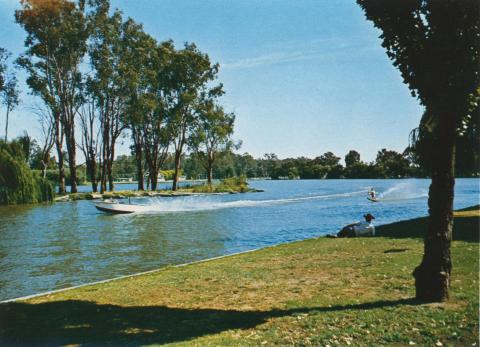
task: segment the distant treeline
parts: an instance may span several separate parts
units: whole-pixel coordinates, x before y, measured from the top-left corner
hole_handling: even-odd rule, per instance
[[[274,179],[308,179],[341,178],[393,178],[416,177],[428,177],[428,171],[426,167],[419,164],[416,156],[410,147],[402,153],[385,149],[378,151],[375,161],[371,162],[363,162],[359,153],[353,149],[344,156],[343,165],[341,158],[331,152],[327,152],[313,159],[304,157],[280,159],[274,154],[266,154],[261,158],[255,158],[248,153],[240,154],[229,152],[223,153],[218,159],[213,171],[213,177],[219,179],[236,176],[245,176],[249,178],[260,177],[266,177]],[[479,177],[478,160],[478,152],[471,151],[459,156],[457,163],[457,177]],[[201,160],[193,153],[182,157],[183,175],[190,179],[205,178],[206,173]],[[138,179],[135,174],[135,161],[133,156],[121,155],[114,161],[114,171],[117,178],[129,178]],[[173,157],[169,156],[165,162],[163,174],[166,179],[170,179],[174,164]]]

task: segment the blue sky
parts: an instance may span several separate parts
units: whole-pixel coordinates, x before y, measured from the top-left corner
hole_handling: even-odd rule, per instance
[[[379,33],[366,18],[353,0],[273,1],[221,0],[209,1],[161,0],[112,0],[112,6],[121,9],[124,14],[143,24],[146,31],[159,40],[173,39],[178,47],[187,41],[196,43],[199,49],[209,54],[212,61],[220,63],[219,81],[224,84],[226,94],[222,99],[225,109],[237,113],[235,138],[243,142],[240,152],[248,152],[256,157],[273,152],[281,158],[302,156],[315,157],[329,150],[342,157],[351,149],[359,150],[364,160],[374,160],[378,149],[385,148],[401,151],[406,147],[410,130],[417,126],[423,110],[402,82],[399,72],[394,68],[380,45]],[[0,0],[0,46],[8,49],[15,55],[23,51],[24,30],[14,23],[13,12],[18,3],[13,0]],[[39,131],[35,116],[30,110],[31,105],[40,101],[28,96],[25,88],[23,105],[12,115],[9,133],[13,136],[19,135],[24,129],[35,136]],[[119,153],[128,153],[128,139],[123,139]],[[0,135],[4,127],[4,108],[0,116]]]

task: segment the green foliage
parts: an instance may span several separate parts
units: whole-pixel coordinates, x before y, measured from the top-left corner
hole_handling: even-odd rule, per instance
[[[230,190],[236,192],[245,192],[249,190],[247,180],[245,176],[237,176],[239,177],[234,177],[223,179],[217,189],[220,190]]]
[[[165,180],[172,180],[174,175],[174,170],[161,170],[160,172],[163,176]],[[181,176],[183,174],[181,170],[180,173]]]
[[[11,204],[16,204],[33,203],[53,200],[54,194],[52,185],[38,174],[33,172],[28,166],[23,155],[19,144],[15,142],[11,143],[0,142],[0,205]]]
[[[199,107],[198,111],[199,116],[196,122],[196,126],[189,139],[189,145],[206,170],[208,180],[211,184],[213,173],[213,167],[219,155],[228,151],[234,146],[230,136],[233,136],[235,116],[234,114],[227,114],[222,107],[215,105],[212,100],[208,100]]]
[[[431,113],[430,126],[435,127],[435,118],[448,117],[454,118],[458,126],[471,107],[469,95],[478,95],[480,62],[478,39],[480,32],[479,18],[480,6],[478,0],[451,1],[418,1],[410,0],[399,2],[385,2],[374,0],[356,0],[364,10],[366,15],[382,33],[380,37],[389,57],[400,71],[403,79],[410,89],[413,96],[417,96],[419,100]],[[453,114],[446,114],[437,107],[442,106],[456,110]]]
[[[416,157],[417,163],[429,169],[444,156],[439,150],[439,144],[454,136],[458,157],[456,167],[461,176],[478,171],[480,139],[479,129],[480,125],[480,47],[479,43],[480,29],[480,3],[476,0],[452,1],[421,1],[383,2],[375,0],[356,0],[364,10],[366,15],[381,32],[382,45],[387,51],[388,56],[399,70],[405,83],[426,109],[421,119],[419,127],[412,132],[410,152]]]
[[[252,190],[248,187],[247,178],[244,176],[240,176],[238,177],[232,177],[221,180],[220,183],[207,184],[203,185],[196,185],[191,188],[193,192],[200,193],[244,193]]]
[[[409,167],[409,163],[408,159],[398,152],[384,149],[382,149],[377,153],[376,162],[377,166],[379,167],[380,171],[384,173],[386,177],[404,177],[408,175]]]
[[[455,168],[455,173],[457,177],[478,177],[480,172],[480,115],[479,103],[475,105],[476,109],[472,112],[476,117],[468,116],[463,126],[462,132],[458,133],[455,140],[456,153]],[[431,154],[435,148],[434,136],[428,129],[426,123],[429,118],[427,110],[423,115],[418,128],[411,131],[410,136],[410,145],[406,150],[411,157],[411,161],[426,171],[430,170],[432,165]]]
[[[59,183],[59,174],[58,170],[46,170],[46,180],[50,182],[53,186],[57,186]],[[77,184],[83,184],[87,182],[87,178],[86,173],[83,166],[81,166],[78,171],[77,174]],[[65,177],[66,186],[67,185],[71,185],[71,177],[68,170],[68,166],[67,169]],[[39,176],[41,174],[41,170],[33,170],[34,172],[38,172]]]
[[[347,168],[354,165],[358,163],[360,163],[360,153],[354,150],[350,150],[345,157],[345,163]]]
[[[131,177],[137,179],[136,174],[136,165],[134,156],[121,155],[116,158],[113,164],[114,179],[123,178],[129,178]]]

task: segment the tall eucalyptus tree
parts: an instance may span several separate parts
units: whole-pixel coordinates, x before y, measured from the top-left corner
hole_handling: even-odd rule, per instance
[[[23,0],[21,4],[21,8],[15,12],[16,21],[27,31],[27,37],[25,41],[26,53],[17,60],[19,64],[28,71],[27,83],[34,94],[40,96],[55,118],[55,139],[59,164],[60,182],[59,189],[61,193],[65,192],[65,179],[63,157],[63,141],[65,137],[71,180],[71,192],[77,192],[75,124],[75,119],[82,102],[82,75],[80,67],[87,50],[87,40],[89,36],[89,29],[85,14],[85,1],[53,0],[48,1],[34,0]]]
[[[234,145],[231,138],[234,128],[235,115],[232,113],[225,113],[223,108],[211,102],[206,102],[199,110],[199,116],[196,125],[195,130],[192,135],[189,142],[193,151],[201,161],[207,172],[207,180],[209,185],[212,185],[213,173],[213,166],[219,154],[229,151]]]
[[[127,68],[123,65],[122,56],[122,14],[117,10],[110,16],[109,11],[109,2],[105,0],[94,1],[96,6],[90,17],[93,29],[91,42],[89,46],[89,52],[91,65],[95,73],[87,82],[89,92],[95,102],[100,123],[101,145],[100,155],[101,159],[101,193],[107,189],[107,180],[110,192],[114,190],[113,172],[112,172],[116,143],[125,127],[123,120],[125,109],[125,92],[123,71]]]
[[[200,107],[202,99],[209,98],[215,98],[223,94],[223,86],[220,84],[216,86],[210,87],[212,82],[216,79],[219,68],[219,64],[212,64],[207,54],[200,52],[195,44],[186,44],[183,49],[176,51],[175,55],[172,61],[171,71],[165,81],[170,91],[168,100],[172,107],[170,107],[170,122],[174,152],[174,173],[172,190],[177,190],[180,170],[180,162],[188,139],[195,130],[195,125],[198,119]]]
[[[91,95],[88,95],[83,106],[82,107],[79,112],[81,136],[81,140],[79,146],[84,155],[87,174],[91,184],[93,192],[98,192],[97,171],[99,148],[102,144],[100,140],[100,130],[98,124],[97,114],[95,108],[96,104]]]
[[[132,147],[136,157],[138,188],[143,190],[143,166],[145,160],[148,170],[148,178],[152,190],[156,189],[159,171],[167,156],[169,144],[169,132],[167,128],[167,108],[166,97],[167,93],[163,81],[164,75],[172,53],[173,47],[170,41],[159,44],[149,35],[144,32],[142,26],[130,19],[123,24],[122,47],[124,66],[128,68],[123,71],[127,94],[127,110],[125,120],[130,129],[133,143]]]

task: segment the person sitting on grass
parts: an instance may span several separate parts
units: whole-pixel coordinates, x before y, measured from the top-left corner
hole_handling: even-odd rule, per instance
[[[372,220],[376,218],[371,214],[369,213],[364,215],[365,221],[361,222],[354,223],[347,225],[340,230],[336,235],[327,235],[327,237],[340,237],[338,238],[347,237],[358,237],[375,236],[375,227]]]

